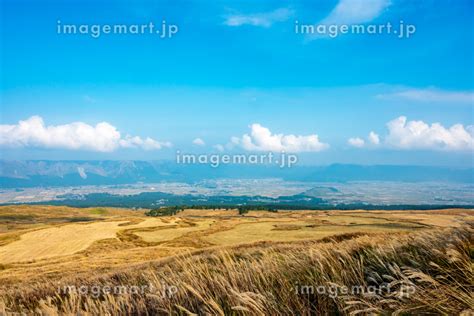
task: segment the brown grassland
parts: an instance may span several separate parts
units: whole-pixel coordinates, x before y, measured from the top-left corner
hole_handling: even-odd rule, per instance
[[[280,315],[360,314],[456,314],[473,315],[474,297],[474,238],[473,231],[474,211],[457,209],[425,211],[284,211],[273,212],[253,211],[241,216],[236,210],[186,210],[170,217],[146,217],[143,211],[107,208],[76,208],[45,206],[1,206],[0,211],[0,314],[75,315]],[[358,287],[390,290],[373,292],[346,290]],[[112,290],[120,287],[127,289],[117,294]]]

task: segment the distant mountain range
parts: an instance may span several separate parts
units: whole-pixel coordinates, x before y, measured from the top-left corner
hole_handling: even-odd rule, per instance
[[[282,169],[276,166],[254,165],[222,165],[217,168],[206,165],[182,165],[169,161],[48,161],[44,160],[12,161],[0,160],[0,188],[12,188],[46,186],[112,185],[117,184],[127,184],[140,182],[149,183],[164,181],[193,182],[208,179],[226,178],[231,179],[243,179],[280,178],[291,181],[332,182],[363,181],[394,181],[417,182],[429,181],[442,182],[474,183],[474,169],[461,169],[440,167],[377,165],[369,166],[357,165],[335,164],[327,166],[298,166]]]

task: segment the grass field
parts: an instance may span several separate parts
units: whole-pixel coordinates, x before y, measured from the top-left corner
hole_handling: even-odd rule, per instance
[[[57,290],[52,284],[76,284],[82,282],[116,283],[125,276],[139,283],[143,281],[142,270],[150,279],[160,275],[160,279],[181,283],[173,271],[179,271],[180,280],[203,277],[220,278],[211,268],[215,264],[225,273],[234,272],[245,278],[238,269],[245,271],[253,264],[257,270],[263,265],[274,272],[278,270],[285,275],[292,271],[283,260],[315,260],[313,264],[321,265],[320,259],[309,258],[308,250],[317,252],[343,248],[354,261],[352,252],[378,241],[383,249],[378,255],[385,256],[395,244],[399,247],[412,238],[449,238],[450,234],[459,234],[467,238],[467,254],[472,256],[472,230],[474,210],[399,211],[282,211],[274,212],[252,211],[240,216],[236,210],[186,210],[174,216],[153,218],[144,216],[144,211],[104,208],[81,209],[46,206],[0,206],[0,312],[15,311],[40,309],[66,312],[69,308],[72,313],[92,307],[111,309],[112,300],[129,300],[133,298],[108,296],[85,303],[84,297],[62,296],[62,301],[57,301]],[[239,313],[238,304],[243,304],[240,313],[258,314],[258,310],[281,312],[260,300],[269,300],[266,293],[248,288],[233,298],[215,297],[205,303],[185,303],[172,300],[159,300],[166,311],[195,312],[198,306],[212,314],[233,310]],[[366,263],[361,261],[339,269],[352,273]],[[149,311],[156,307],[145,300],[135,307]],[[343,307],[341,301],[324,302],[333,311]],[[329,278],[318,282],[348,282],[342,275],[333,280]],[[300,302],[301,306],[292,306],[301,313],[305,307],[309,312],[315,309]],[[188,289],[195,296],[204,295],[205,289]],[[238,282],[248,282],[243,279],[223,287],[237,287],[242,291]],[[473,285],[472,273],[471,278],[464,281],[463,289]],[[197,258],[199,264],[193,266],[188,258]],[[124,313],[123,306],[117,303],[117,312]],[[472,302],[472,296],[467,295],[462,302]],[[254,275],[248,274],[249,282],[256,282]],[[297,250],[305,252],[307,257],[301,258]],[[265,273],[261,271],[263,279],[257,282],[267,282]],[[443,237],[432,237],[434,233],[444,234]],[[279,297],[290,304],[289,297]],[[472,270],[472,257],[469,264],[465,266]],[[369,258],[375,250],[368,250]],[[230,279],[236,276],[219,276]],[[111,275],[121,276],[112,280]],[[393,263],[386,261],[387,267]]]

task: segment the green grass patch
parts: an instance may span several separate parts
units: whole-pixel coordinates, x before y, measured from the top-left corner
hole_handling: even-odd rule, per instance
[[[103,208],[96,208],[89,210],[89,213],[93,215],[105,215],[109,212],[105,209]]]

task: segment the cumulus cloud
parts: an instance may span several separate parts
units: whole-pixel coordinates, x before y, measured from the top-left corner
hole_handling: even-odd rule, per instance
[[[474,125],[464,127],[462,124],[455,124],[448,128],[439,123],[435,123],[429,124],[422,121],[408,121],[404,115],[390,121],[386,124],[388,131],[382,143],[379,135],[372,131],[369,135],[367,139],[373,146],[382,146],[386,148],[430,150],[444,150],[451,151],[474,150]],[[356,147],[364,147],[368,146],[367,142],[358,137],[349,139],[348,143]]]
[[[102,152],[111,152],[119,148],[141,148],[147,150],[154,150],[172,146],[170,142],[160,142],[148,137],[144,139],[137,136],[133,136],[127,135],[123,138],[116,127],[106,122],[99,123],[94,126],[81,122],[77,122],[61,125],[52,125],[46,126],[43,120],[40,116],[33,116],[14,125],[0,125],[0,147],[26,147],[49,148],[76,150],[86,150]]]
[[[380,141],[379,135],[372,131],[369,134],[368,139],[372,144],[377,145],[381,142]]]
[[[327,149],[329,145],[321,142],[316,134],[304,136],[294,135],[273,134],[269,129],[257,123],[255,123],[250,126],[250,134],[245,134],[241,137],[233,137],[230,142],[235,146],[240,146],[244,149],[250,151],[269,151],[278,152],[282,151],[289,152],[318,152]]]
[[[235,26],[249,25],[263,27],[270,27],[275,23],[285,21],[291,17],[294,13],[294,11],[290,9],[286,8],[280,8],[273,11],[261,13],[251,14],[235,14],[226,16],[225,18],[224,25],[237,27]]]
[[[472,125],[465,128],[462,124],[456,124],[448,128],[445,127],[439,123],[434,123],[430,125],[422,121],[407,121],[406,116],[401,116],[387,123],[388,133],[386,140],[387,144],[394,147],[404,149],[424,149],[447,150],[474,150],[474,129]]]
[[[378,98],[387,99],[403,99],[412,101],[425,102],[434,102],[457,103],[463,103],[474,104],[474,93],[469,91],[450,91],[432,88],[422,89],[409,88],[399,91],[391,93],[381,94],[377,95]]]
[[[340,0],[336,6],[331,12],[320,24],[324,24],[328,25],[333,24],[355,24],[368,22],[379,16],[390,4],[390,0]]]
[[[380,139],[379,135],[372,131],[371,131],[367,137],[367,141],[359,137],[355,137],[351,138],[348,139],[348,144],[354,147],[361,148],[370,145],[379,145],[380,141]]]
[[[365,141],[361,138],[357,137],[353,138],[349,138],[348,140],[348,144],[354,147],[356,147],[360,148],[364,146],[365,145]]]
[[[203,139],[199,138],[195,138],[192,143],[197,146],[205,146],[205,143]]]

